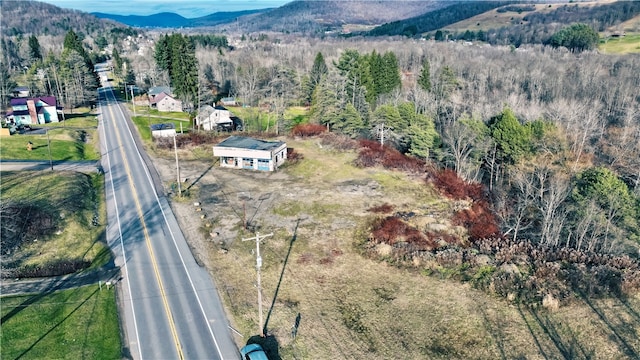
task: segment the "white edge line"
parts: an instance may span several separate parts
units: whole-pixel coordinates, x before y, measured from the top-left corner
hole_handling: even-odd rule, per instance
[[[111,187],[114,199],[115,211],[118,227],[120,241],[120,245],[122,249],[123,263],[131,305],[134,327],[138,351],[141,360],[143,359],[142,353],[135,312],[132,295],[131,286],[128,274],[126,253],[124,245],[117,200],[113,180],[113,173],[111,168],[109,151],[106,139],[106,132],[105,127],[104,114],[101,114],[102,122],[103,139],[106,153],[107,163],[109,170],[109,175]],[[107,94],[104,95],[107,102],[105,108],[109,106],[109,100]],[[111,86],[109,86],[108,91],[113,97]],[[105,87],[105,93],[107,92]]]
[[[220,359],[224,358],[222,354],[218,343],[216,339],[198,294],[182,255],[176,242],[175,237],[166,217],[166,215],[163,209],[153,183],[146,164],[143,159],[137,146],[135,146],[136,152],[142,165],[150,185],[157,203],[158,204],[164,220],[170,234],[175,247],[180,258],[181,262],[189,280],[189,282],[195,295],[199,306],[210,334],[213,340]],[[136,143],[130,128],[127,123],[126,128],[132,140]],[[121,106],[117,106],[123,116],[127,119],[122,110]]]

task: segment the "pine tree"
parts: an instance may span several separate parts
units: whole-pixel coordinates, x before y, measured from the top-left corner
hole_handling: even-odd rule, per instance
[[[30,36],[28,41],[29,49],[29,57],[32,62],[42,60],[42,56],[41,49],[39,42],[36,36],[32,35],[33,36]]]
[[[431,91],[430,65],[428,59],[424,59],[423,63],[422,64],[422,68],[417,82],[420,87],[421,88],[426,91]]]

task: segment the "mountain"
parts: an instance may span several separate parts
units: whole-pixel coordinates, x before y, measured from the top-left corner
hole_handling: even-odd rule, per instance
[[[245,32],[269,31],[307,33],[323,33],[330,30],[339,30],[343,27],[350,25],[356,25],[372,27],[389,22],[416,16],[444,7],[451,2],[444,0],[333,0],[320,1],[307,0],[295,0],[280,7],[249,16],[240,17],[235,24]]]
[[[12,1],[2,0],[0,4],[2,27],[2,36],[6,37],[22,35],[33,35],[64,36],[71,29],[78,33],[91,36],[97,36],[107,34],[116,29],[121,29],[126,28],[122,25],[110,20],[104,20],[98,19],[93,15],[76,10],[63,9],[51,4],[35,1]]]
[[[102,19],[109,19],[134,27],[159,27],[176,28],[188,26],[189,21],[190,20],[174,13],[166,12],[145,16],[133,15],[119,15],[94,12],[92,15]]]
[[[134,27],[169,28],[194,27],[205,27],[218,25],[235,21],[239,17],[267,11],[267,9],[261,9],[259,10],[247,10],[231,12],[218,12],[201,17],[195,18],[185,18],[175,13],[165,12],[146,16],[134,15],[119,15],[96,12],[91,13],[100,19],[109,19]]]

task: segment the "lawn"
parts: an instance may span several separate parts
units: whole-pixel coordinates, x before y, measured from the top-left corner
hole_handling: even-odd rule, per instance
[[[611,54],[619,54],[636,53],[640,53],[640,34],[628,34],[623,37],[615,38],[603,39],[598,47],[601,52]]]
[[[97,132],[97,121],[96,116],[87,112],[83,112],[75,114],[66,114],[66,120],[61,122],[38,125],[34,125],[33,128],[47,128],[47,134],[15,134],[9,137],[3,137],[0,142],[0,159],[5,160],[51,160],[55,161],[64,160],[100,160],[99,143]],[[28,142],[31,142],[31,150],[28,149]]]
[[[115,293],[115,287],[108,288],[104,285],[92,285],[53,293],[19,296],[8,296],[0,298],[1,304],[2,323],[0,359],[121,359],[121,340]]]

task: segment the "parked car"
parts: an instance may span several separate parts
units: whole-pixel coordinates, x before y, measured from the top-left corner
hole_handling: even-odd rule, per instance
[[[268,358],[262,347],[256,343],[252,343],[254,344],[249,344],[243,347],[240,351],[243,360],[268,360]]]

